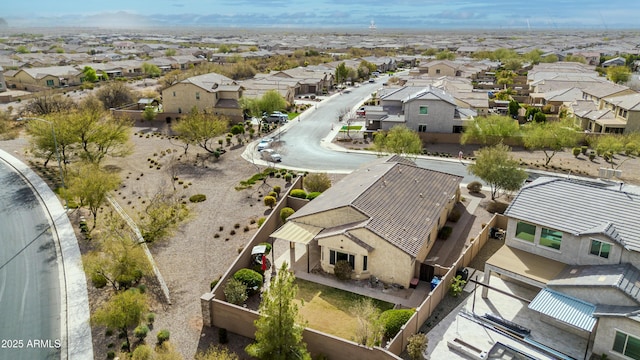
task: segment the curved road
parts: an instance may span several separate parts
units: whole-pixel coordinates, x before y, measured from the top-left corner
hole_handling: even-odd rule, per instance
[[[339,113],[345,109],[353,110],[372,94],[382,87],[382,83],[388,78],[383,76],[376,79],[376,83],[365,83],[358,87],[350,88],[348,93],[334,95],[310,108],[299,116],[300,120],[295,119],[270,135],[279,141],[274,145],[282,155],[282,162],[277,166],[303,170],[332,172],[337,173],[349,173],[366,163],[376,158],[376,154],[360,151],[349,151],[330,143],[342,123],[337,121]],[[415,161],[417,165],[421,167],[463,176],[462,183],[468,183],[472,181],[482,181],[478,178],[468,173],[465,164],[459,161],[450,159],[441,159],[423,156],[419,156]],[[251,146],[244,155],[247,160],[260,159],[258,154]]]
[[[0,242],[2,246],[0,257],[0,359],[60,359],[61,333],[61,320],[60,265],[58,262],[49,214],[45,212],[40,200],[26,181],[16,170],[0,160],[0,182],[3,186],[0,195]]]

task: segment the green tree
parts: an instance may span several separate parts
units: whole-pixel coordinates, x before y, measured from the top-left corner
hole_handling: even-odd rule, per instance
[[[227,45],[226,44],[222,44],[218,46],[218,52],[221,53],[227,53],[231,52],[231,48]]]
[[[586,64],[586,60],[584,56],[578,55],[569,55],[564,58],[565,63],[566,62],[575,62],[579,63]]]
[[[157,65],[145,62],[142,65],[142,72],[147,75],[151,77],[158,77],[163,73]]]
[[[83,256],[83,264],[85,269],[95,286],[110,284],[115,291],[126,289],[136,285],[143,277],[151,272],[151,267],[143,249],[132,237],[127,225],[118,216],[112,216],[107,221],[106,231],[99,234],[99,244],[96,250],[91,251]]]
[[[240,305],[244,304],[248,297],[247,294],[247,286],[242,282],[234,278],[230,278],[227,282],[223,291],[228,302],[236,305]]]
[[[573,127],[570,121],[555,121],[553,122],[531,122],[523,127],[523,136],[524,146],[528,149],[533,151],[538,150],[542,150],[545,155],[545,166],[548,165],[552,158],[557,152],[567,148],[571,148],[576,146],[580,139],[580,135]]]
[[[20,45],[16,48],[16,52],[21,54],[25,54],[30,52],[28,48],[24,45]]]
[[[225,133],[228,127],[228,121],[221,117],[214,115],[201,112],[194,108],[186,117],[177,122],[172,124],[172,129],[180,138],[184,142],[190,144],[195,144],[212,155],[217,150],[215,138]]]
[[[258,118],[262,115],[262,111],[260,108],[260,103],[259,99],[252,98],[248,98],[243,96],[239,100],[239,106],[243,109],[243,113],[249,116]]]
[[[89,82],[96,82],[98,79],[96,71],[92,67],[88,66],[85,66],[82,72],[83,72],[83,80]]]
[[[50,116],[44,119],[51,122],[50,123],[33,119],[29,120],[27,127],[27,132],[30,136],[29,140],[30,144],[31,152],[37,157],[45,159],[44,166],[46,167],[51,158],[56,156],[56,149],[60,156],[62,164],[66,164],[70,152],[73,145],[77,143],[77,138],[70,123],[66,121],[66,117],[59,114],[63,113],[58,113],[57,116]]]
[[[138,225],[145,242],[152,242],[166,238],[173,233],[180,223],[188,217],[189,211],[187,207],[171,194],[166,194],[160,189],[148,202],[142,213],[139,214],[139,218]]]
[[[327,174],[328,173],[308,173],[303,179],[303,185],[307,192],[323,192],[331,187],[331,180]]]
[[[42,95],[36,97],[27,104],[24,109],[24,112],[34,116],[45,116],[50,114],[69,111],[74,109],[77,105],[71,99],[60,94],[56,94],[46,90]]]
[[[263,113],[264,112],[270,113],[274,111],[281,111],[287,107],[287,102],[277,90],[269,90],[263,94],[259,101],[259,107]]]
[[[374,146],[377,151],[408,156],[409,155],[422,154],[422,141],[417,133],[403,125],[399,125],[392,127],[388,132],[376,133],[374,140]]]
[[[287,221],[288,217],[292,215],[295,211],[291,208],[289,207],[285,207],[281,209],[280,213],[280,217],[283,223]]]
[[[124,292],[118,293],[112,297],[97,310],[91,318],[92,322],[96,324],[106,326],[107,328],[116,329],[122,332],[126,339],[126,351],[130,351],[129,330],[139,324],[143,316],[148,310],[146,296],[135,289],[131,289]]]
[[[335,73],[336,83],[341,84],[345,82],[349,74],[349,70],[344,62],[341,62],[336,68]]]
[[[477,151],[475,163],[468,165],[468,172],[478,177],[490,186],[491,190],[491,199],[495,200],[500,190],[507,191],[518,191],[527,177],[526,172],[518,167],[518,161],[511,158],[510,153],[510,148],[503,144],[499,144],[492,146],[483,148]]]
[[[508,71],[514,71],[518,70],[522,68],[522,63],[521,59],[517,58],[510,58],[504,62],[503,67]],[[512,80],[513,76],[511,76]]]
[[[147,121],[151,121],[155,120],[156,116],[156,112],[155,108],[151,106],[147,106],[143,112],[143,116],[142,114],[143,119]]]
[[[126,105],[132,104],[134,101],[134,96],[131,90],[127,87],[126,83],[122,82],[112,82],[108,84],[103,86],[98,89],[96,93],[96,97],[103,103],[105,109],[117,108]]]
[[[260,317],[254,322],[256,329],[255,337],[256,342],[249,345],[245,349],[249,355],[260,359],[281,360],[294,360],[305,359],[310,360],[311,358],[302,339],[303,325],[299,323],[297,305],[293,302],[297,293],[297,287],[294,282],[295,278],[292,272],[288,271],[288,265],[285,261],[268,288],[263,294],[259,309]]]
[[[109,192],[115,190],[120,183],[120,177],[115,173],[111,173],[104,170],[96,164],[88,163],[82,163],[75,166],[69,171],[67,183],[69,195],[78,200],[81,207],[87,206],[93,216],[93,223],[92,230],[96,227],[98,211],[104,203]]]
[[[176,53],[176,49],[170,48],[165,50],[165,56],[169,57],[171,56],[175,56],[177,52]]]
[[[607,68],[606,74],[608,79],[613,82],[618,84],[627,82],[631,76],[631,72],[628,67],[624,66],[612,66]]]
[[[519,108],[520,110],[520,105],[517,101],[513,100],[510,100],[508,107],[509,114],[512,118],[516,118],[518,116]]]
[[[464,128],[464,132],[461,138],[461,144],[466,144],[475,141],[479,142],[480,144],[492,146],[502,142],[508,138],[517,135],[519,132],[519,126],[517,121],[507,116],[491,115],[487,117],[478,117],[476,118]]]
[[[448,50],[443,50],[436,55],[436,59],[439,60],[455,60],[456,56],[456,54]]]

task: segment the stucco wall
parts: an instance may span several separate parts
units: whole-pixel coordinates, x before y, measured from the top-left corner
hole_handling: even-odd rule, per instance
[[[607,355],[609,359],[627,360],[630,359],[616,352],[612,351],[616,330],[629,334],[637,338],[640,338],[640,328],[638,322],[621,317],[600,317],[597,324],[596,334],[593,345],[593,353],[598,355],[605,354]]]
[[[518,220],[513,219],[509,219],[506,235],[506,244],[513,247],[541,256],[568,264],[577,265],[592,265],[615,264],[621,262],[622,252],[622,248],[611,240],[600,235],[596,235],[585,237],[580,237],[567,233],[563,233],[560,250],[553,249],[539,244],[538,243],[542,229],[543,228],[537,225],[535,238],[533,243],[517,239],[515,236],[516,228]],[[590,254],[591,239],[597,239],[612,245],[608,259]]]
[[[446,102],[441,100],[431,100],[417,99],[404,103],[404,114],[406,122],[406,126],[411,129],[417,131],[419,125],[426,125],[427,132],[446,133],[452,133],[454,123],[455,109],[455,105]],[[420,106],[428,106],[427,114],[423,115],[420,114]]]
[[[629,111],[628,114],[627,124],[624,132],[628,134],[628,133],[640,131],[640,111]]]
[[[222,91],[210,92],[198,86],[188,83],[178,83],[162,91],[162,101],[164,111],[171,113],[181,113],[185,114],[190,112],[193,106],[200,110],[206,110],[214,114],[229,116],[235,120],[238,117],[242,118],[242,108],[235,109],[221,108],[217,107],[219,99],[239,99],[239,93],[227,92]]]
[[[363,214],[348,206],[343,207],[324,212],[298,218],[295,221],[320,227],[327,228],[363,221],[367,219]]]

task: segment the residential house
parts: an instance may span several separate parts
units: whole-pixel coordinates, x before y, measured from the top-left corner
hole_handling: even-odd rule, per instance
[[[455,101],[459,108],[468,109],[472,110],[479,115],[488,115],[489,111],[489,100],[487,92],[483,92],[473,91],[473,86],[470,78],[444,76],[435,78],[423,75],[417,77],[401,78],[406,86],[433,86],[442,90],[450,94],[454,97]]]
[[[462,70],[460,67],[460,65],[452,61],[446,60],[436,60],[425,63],[422,63],[418,66],[420,73],[426,74],[433,77],[447,76],[456,77],[462,76]]]
[[[462,108],[458,106],[455,99],[448,93],[440,89],[431,86],[423,87],[414,87],[407,86],[399,88],[389,89],[380,92],[379,97],[380,104],[378,108],[367,109],[366,116],[366,125],[368,130],[388,130],[396,125],[404,125],[410,129],[419,132],[454,133],[462,131],[464,125],[476,115],[474,111]]]
[[[599,65],[600,61],[600,53],[598,52],[577,52],[572,55],[576,56],[580,56],[583,57],[588,65],[597,66]]]
[[[3,92],[7,90],[6,84],[4,76],[4,70],[0,65],[0,92]]]
[[[11,73],[5,73],[6,81],[20,89],[24,89],[36,87],[42,88],[59,87],[67,85],[79,85],[81,81],[82,72],[72,66],[51,66],[53,67],[31,68],[23,68]]]
[[[604,68],[605,68],[613,66],[624,66],[626,63],[626,59],[622,57],[616,57],[605,61],[600,65]]]
[[[359,59],[359,60],[368,62],[376,65],[377,71],[381,73],[385,73],[391,71],[395,71],[397,68],[397,63],[395,59],[396,58],[386,57],[383,58],[374,56],[370,56],[368,57],[364,57]]]
[[[233,80],[217,73],[210,73],[202,75],[191,77],[177,83],[163,90],[162,93],[163,109],[167,113],[181,114],[190,112],[194,107],[200,111],[205,111],[211,113],[228,117],[233,122],[239,122],[243,120],[243,113],[238,101],[243,94],[243,88]]]
[[[375,277],[387,283],[395,283],[408,287],[414,278],[420,278],[421,273],[427,265],[423,264],[436,239],[438,232],[444,225],[450,212],[459,198],[459,187],[462,177],[418,167],[412,162],[396,155],[380,159],[364,165],[347,176],[290,216],[285,224],[270,236],[274,238],[307,245],[308,270],[319,268],[328,273],[332,273],[336,262],[343,260],[348,261],[353,270],[352,279],[364,279]]]
[[[539,312],[543,320],[587,339],[594,354],[606,354],[609,359],[639,358],[640,338],[640,221],[636,215],[640,212],[640,195],[619,184],[597,183],[559,178],[539,178],[521,189],[504,214],[508,220],[504,246],[486,261],[484,282],[489,285],[492,272],[542,289],[528,307]],[[483,298],[487,296],[488,288],[484,287]]]
[[[635,93],[633,94],[601,99],[599,108],[602,110],[606,109],[611,110],[614,115],[616,120],[623,124],[623,132],[628,133],[640,131],[640,93]]]

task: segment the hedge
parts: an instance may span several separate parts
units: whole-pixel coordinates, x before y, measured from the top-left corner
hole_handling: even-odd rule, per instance
[[[293,214],[294,214],[295,211],[291,208],[289,207],[285,207],[281,209],[280,213],[280,217],[283,222],[286,222],[287,218]]]
[[[300,189],[294,189],[290,191],[290,196],[298,198],[306,199],[307,198],[307,194],[304,190]]]
[[[321,192],[310,192],[309,194],[308,192],[306,199],[311,200],[315,199],[315,198],[321,194]]]
[[[414,309],[391,309],[385,311],[380,315],[379,319],[384,329],[384,334],[385,338],[389,339],[393,339],[400,330],[403,325],[409,320],[415,311]]]
[[[478,193],[480,192],[482,188],[482,184],[480,182],[476,181],[471,181],[467,186],[468,191],[471,193]]]
[[[263,276],[257,272],[248,268],[244,268],[237,271],[233,276],[233,278],[242,282],[247,288],[250,293],[255,293],[259,290],[262,285],[263,281]]]

